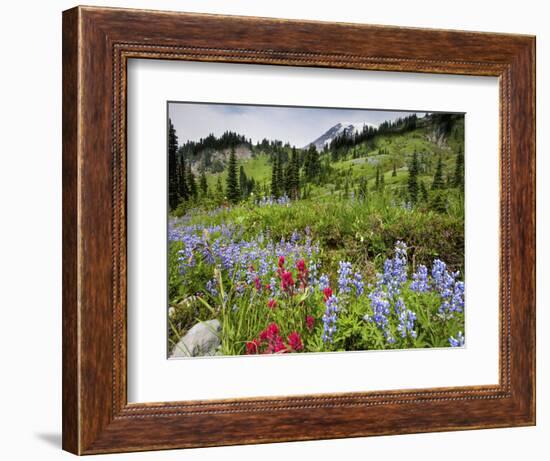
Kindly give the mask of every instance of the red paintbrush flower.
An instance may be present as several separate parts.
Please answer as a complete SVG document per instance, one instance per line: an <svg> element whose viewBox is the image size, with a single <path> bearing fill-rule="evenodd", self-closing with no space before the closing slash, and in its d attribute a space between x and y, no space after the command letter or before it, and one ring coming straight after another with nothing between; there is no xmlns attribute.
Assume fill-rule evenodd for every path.
<svg viewBox="0 0 550 461"><path fill-rule="evenodd" d="M277 301L274 299L270 299L267 304L267 305L270 309L274 309L277 305Z"/></svg>
<svg viewBox="0 0 550 461"><path fill-rule="evenodd" d="M256 290L259 291L261 291L262 287L262 285L260 280L257 276L254 281Z"/></svg>
<svg viewBox="0 0 550 461"><path fill-rule="evenodd" d="M281 270L283 267L285 262L285 258L284 256L280 256L278 260L278 266Z"/></svg>
<svg viewBox="0 0 550 461"><path fill-rule="evenodd" d="M287 348L282 339L280 336L276 336L270 343L268 347L268 352L272 353L276 353L287 352Z"/></svg>
<svg viewBox="0 0 550 461"><path fill-rule="evenodd" d="M281 277L281 287L283 291L288 291L292 289L294 287L295 283L291 272L283 270Z"/></svg>
<svg viewBox="0 0 550 461"><path fill-rule="evenodd" d="M315 318L313 316L309 315L307 316L306 317L306 326L309 331L312 331L314 327L315 322Z"/></svg>
<svg viewBox="0 0 550 461"><path fill-rule="evenodd" d="M256 338L252 341L247 341L246 344L246 354L250 355L253 354L257 354L259 351L259 342Z"/></svg>
<svg viewBox="0 0 550 461"><path fill-rule="evenodd" d="M308 272L304 259L300 259L297 263L296 266L298 270L298 279L300 283L300 287L302 290L306 287L308 282L307 278L308 276Z"/></svg>
<svg viewBox="0 0 550 461"><path fill-rule="evenodd" d="M274 322L270 323L272 324L269 324L265 331L266 331L267 335L267 339L272 339L276 338L279 334L279 329L278 325Z"/></svg>
<svg viewBox="0 0 550 461"><path fill-rule="evenodd" d="M300 259L297 263L296 265L297 269L301 272L304 272L306 268L304 259Z"/></svg>
<svg viewBox="0 0 550 461"><path fill-rule="evenodd" d="M298 332L294 331L288 335L288 344L291 349L295 351L299 351L303 349L303 344L300 336Z"/></svg>
<svg viewBox="0 0 550 461"><path fill-rule="evenodd" d="M330 287L326 287L323 291L325 303L333 294L333 292L331 288Z"/></svg>

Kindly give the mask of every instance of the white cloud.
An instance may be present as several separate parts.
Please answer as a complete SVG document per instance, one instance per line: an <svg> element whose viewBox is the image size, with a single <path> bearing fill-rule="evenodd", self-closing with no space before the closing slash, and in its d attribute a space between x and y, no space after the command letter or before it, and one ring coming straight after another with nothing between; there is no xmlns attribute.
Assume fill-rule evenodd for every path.
<svg viewBox="0 0 550 461"><path fill-rule="evenodd" d="M341 121L358 123L365 122L377 125L386 120L391 120L409 115L413 112L404 112L377 110L329 108L317 108L220 104L177 102L170 102L169 107L169 116L175 127L180 144L188 140L197 140L212 133L217 136L228 130L233 131L251 138L253 142L260 141L264 138L271 139L277 139L301 147L312 141L331 127Z"/></svg>

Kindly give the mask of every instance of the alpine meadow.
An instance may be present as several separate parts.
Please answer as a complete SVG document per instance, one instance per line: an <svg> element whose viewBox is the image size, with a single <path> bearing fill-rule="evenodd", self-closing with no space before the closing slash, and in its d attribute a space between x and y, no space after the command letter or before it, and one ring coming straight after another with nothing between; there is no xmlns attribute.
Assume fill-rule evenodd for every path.
<svg viewBox="0 0 550 461"><path fill-rule="evenodd" d="M461 113L169 102L167 128L168 182L168 354L170 358L184 357L357 351L465 346L464 222L464 142L465 116Z"/></svg>

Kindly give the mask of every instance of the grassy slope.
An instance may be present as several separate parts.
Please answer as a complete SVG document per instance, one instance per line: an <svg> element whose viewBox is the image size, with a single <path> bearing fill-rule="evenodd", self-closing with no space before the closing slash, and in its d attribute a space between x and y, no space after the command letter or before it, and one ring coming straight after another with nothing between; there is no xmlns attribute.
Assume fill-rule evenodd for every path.
<svg viewBox="0 0 550 461"><path fill-rule="evenodd" d="M427 133L425 128L420 128L404 134L394 134L382 135L375 138L374 149L369 149L364 145L355 147L357 158L330 163L332 167L343 175L350 170L353 178L365 177L370 180L374 180L378 165L383 170L386 186L405 185L408 177L407 166L414 151L428 155L432 160L432 170L434 169L439 155L443 158L445 175L452 174L454 170L455 155L462 143L458 140L463 139L464 127L463 120L456 123L455 130L457 134L453 132L447 142L448 146L441 148L427 139ZM268 155L263 153L258 153L252 158L241 163L248 177L252 177L260 184L269 184L271 180L271 166ZM220 175L223 185L227 174L224 170L222 173L212 174L207 175L209 188L213 190ZM432 183L433 171L418 177L424 181L427 187ZM321 196L326 194L326 188L314 188ZM392 169L395 162L397 169L397 177L392 177Z"/></svg>
<svg viewBox="0 0 550 461"><path fill-rule="evenodd" d="M242 163L247 176L253 178L262 185L265 182L269 183L271 179L271 165L269 162L267 154L259 153L252 158L243 162L239 162L239 167ZM224 172L213 174L207 174L207 178L209 189L214 190L219 176L220 177L224 186L227 174L227 170L222 171Z"/></svg>

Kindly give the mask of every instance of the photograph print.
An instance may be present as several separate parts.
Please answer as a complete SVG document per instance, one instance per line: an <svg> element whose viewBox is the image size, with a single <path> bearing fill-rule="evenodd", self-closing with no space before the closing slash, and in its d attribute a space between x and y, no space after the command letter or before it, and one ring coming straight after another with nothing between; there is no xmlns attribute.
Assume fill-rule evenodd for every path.
<svg viewBox="0 0 550 461"><path fill-rule="evenodd" d="M167 337L169 358L342 352L397 349L465 347L464 175L464 113L389 110L167 102L168 209L168 276Z"/></svg>

